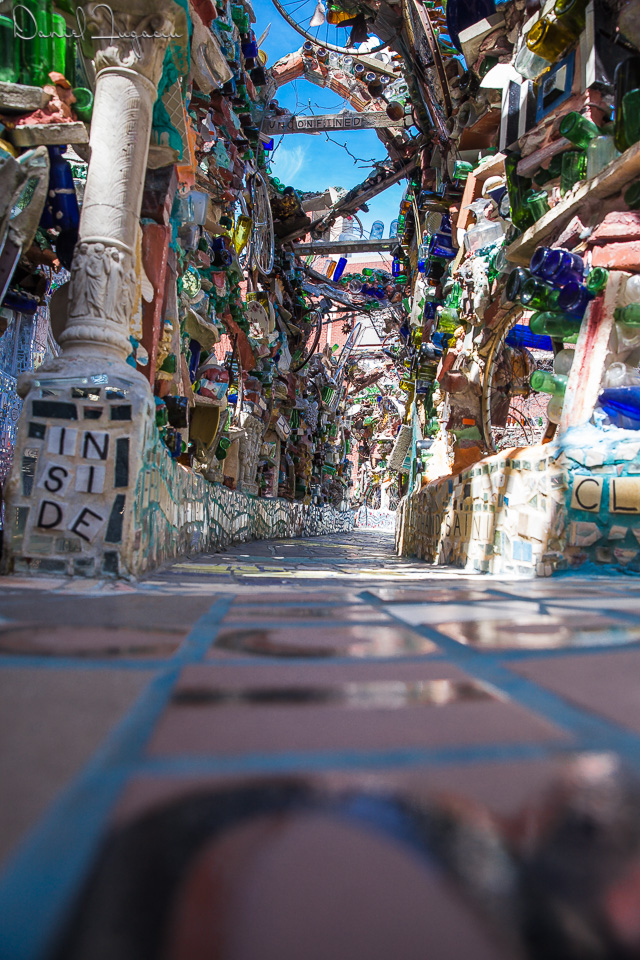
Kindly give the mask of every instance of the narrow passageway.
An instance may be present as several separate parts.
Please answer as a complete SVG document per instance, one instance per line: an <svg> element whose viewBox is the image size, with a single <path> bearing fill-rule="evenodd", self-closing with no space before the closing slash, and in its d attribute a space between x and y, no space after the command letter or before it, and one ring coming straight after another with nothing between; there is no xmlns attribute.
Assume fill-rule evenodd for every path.
<svg viewBox="0 0 640 960"><path fill-rule="evenodd" d="M616 757L636 764L640 743L640 714L633 679L640 665L639 584L586 577L535 581L464 575L395 557L392 534L364 531L339 536L256 542L183 560L136 583L10 579L0 598L0 723L5 732L1 843L5 867L0 899L6 937L21 943L22 955L84 960L112 957L319 960L518 957L520 934L505 885L506 921L496 933L494 896L481 878L501 860L502 821L547 804L547 822L566 816L567 788L555 806L545 798L559 778L592 786L615 769Z"/></svg>

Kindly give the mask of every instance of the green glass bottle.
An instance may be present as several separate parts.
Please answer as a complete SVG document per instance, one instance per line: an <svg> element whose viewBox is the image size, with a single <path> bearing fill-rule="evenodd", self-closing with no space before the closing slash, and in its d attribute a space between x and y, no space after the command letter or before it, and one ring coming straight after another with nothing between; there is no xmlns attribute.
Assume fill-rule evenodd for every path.
<svg viewBox="0 0 640 960"><path fill-rule="evenodd" d="M14 27L12 18L0 16L0 81L13 83L17 83L20 75L20 59L19 42L14 35Z"/></svg>
<svg viewBox="0 0 640 960"><path fill-rule="evenodd" d="M533 176L533 183L537 186L543 186L551 180L558 178L561 174L562 160L562 154L557 154L552 157L547 169L541 167Z"/></svg>
<svg viewBox="0 0 640 960"><path fill-rule="evenodd" d="M514 302L520 299L523 288L530 276L530 271L522 267L516 267L509 274L505 287L505 299L509 302Z"/></svg>
<svg viewBox="0 0 640 960"><path fill-rule="evenodd" d="M635 89L624 94L622 101L622 113L623 135L626 143L630 146L640 141L640 89Z"/></svg>
<svg viewBox="0 0 640 960"><path fill-rule="evenodd" d="M608 279L608 270L601 267L594 267L590 272L586 280L586 284L587 288L592 294L597 295L605 289Z"/></svg>
<svg viewBox="0 0 640 960"><path fill-rule="evenodd" d="M535 222L539 219L550 210L547 193L544 190L538 191L531 189L524 195L524 200Z"/></svg>
<svg viewBox="0 0 640 960"><path fill-rule="evenodd" d="M616 94L615 107L614 137L616 148L622 153L631 146L627 139L625 126L623 105L625 96L629 93L640 89L640 56L632 56L618 64L615 73Z"/></svg>
<svg viewBox="0 0 640 960"><path fill-rule="evenodd" d="M65 76L73 89L78 85L76 61L77 55L77 51L76 38L72 35L66 36L65 72Z"/></svg>
<svg viewBox="0 0 640 960"><path fill-rule="evenodd" d="M63 17L59 14L54 13L52 17L52 30L53 34L52 41L52 70L61 74L67 79L66 64L66 23Z"/></svg>
<svg viewBox="0 0 640 960"><path fill-rule="evenodd" d="M586 0L556 0L554 7L554 12L558 21L566 29L577 39L585 27L586 20L585 16Z"/></svg>
<svg viewBox="0 0 640 960"><path fill-rule="evenodd" d="M581 325L581 322L565 316L566 315L550 312L538 312L531 317L529 321L529 328L535 334L541 336L545 335L557 340L571 340L578 337Z"/></svg>
<svg viewBox="0 0 640 960"><path fill-rule="evenodd" d="M586 150L591 140L600 135L600 132L596 124L576 111L572 111L564 116L561 121L559 131L562 136L579 148Z"/></svg>
<svg viewBox="0 0 640 960"><path fill-rule="evenodd" d="M35 86L42 86L49 82L48 74L52 70L53 54L53 14L51 0L23 0L22 7L27 9L22 11L24 15L25 32L29 36L35 34L32 39L22 42L22 70L24 81Z"/></svg>
<svg viewBox="0 0 640 960"><path fill-rule="evenodd" d="M586 178L586 153L582 150L567 150L562 155L562 168L560 190L562 197L568 192L580 181Z"/></svg>
<svg viewBox="0 0 640 960"><path fill-rule="evenodd" d="M625 191L624 198L627 205L630 209L640 209L640 182L635 182Z"/></svg>
<svg viewBox="0 0 640 960"><path fill-rule="evenodd" d="M532 225L534 221L531 213L524 201L524 195L531 187L531 181L518 175L517 166L520 158L515 155L509 155L505 161L505 174L510 205L512 222L518 229L523 230Z"/></svg>
<svg viewBox="0 0 640 960"><path fill-rule="evenodd" d="M91 118L94 104L94 98L92 93L89 89L81 87L77 87L73 89L73 93L76 98L76 102L73 106L74 111L79 119L85 122L89 122Z"/></svg>
<svg viewBox="0 0 640 960"><path fill-rule="evenodd" d="M549 394L553 396L562 397L566 391L568 380L568 376L540 370L536 370L532 375L530 380L531 386L534 391Z"/></svg>
<svg viewBox="0 0 640 960"><path fill-rule="evenodd" d="M614 319L619 322L629 326L640 326L640 303L631 303L624 307L616 308L614 312Z"/></svg>
<svg viewBox="0 0 640 960"><path fill-rule="evenodd" d="M552 285L537 277L531 276L525 282L520 293L520 301L526 308L542 311L556 311L558 298L560 294L560 290Z"/></svg>

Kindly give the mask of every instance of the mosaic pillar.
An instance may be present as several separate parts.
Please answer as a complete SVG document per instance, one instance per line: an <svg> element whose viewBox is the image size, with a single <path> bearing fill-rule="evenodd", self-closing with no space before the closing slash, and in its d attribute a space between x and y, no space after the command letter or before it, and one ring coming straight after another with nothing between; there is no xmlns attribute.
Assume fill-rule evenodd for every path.
<svg viewBox="0 0 640 960"><path fill-rule="evenodd" d="M91 154L78 240L71 269L67 326L60 338L63 353L18 384L25 401L19 425L14 465L6 490L7 508L3 564L6 571L95 575L135 573L142 566L136 550L142 539L136 525L134 503L142 494L138 480L156 441L153 397L147 379L125 361L130 353L129 326L138 302L140 283L136 263L139 221L155 99L166 50L181 11L171 0L114 0L109 4L83 4L87 22L98 49L95 61L97 78L90 141Z"/></svg>

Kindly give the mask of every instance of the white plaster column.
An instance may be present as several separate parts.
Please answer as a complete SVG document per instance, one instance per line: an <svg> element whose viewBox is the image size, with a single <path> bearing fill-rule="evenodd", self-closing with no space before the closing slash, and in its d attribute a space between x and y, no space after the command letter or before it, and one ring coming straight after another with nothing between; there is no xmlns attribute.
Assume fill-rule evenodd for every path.
<svg viewBox="0 0 640 960"><path fill-rule="evenodd" d="M90 139L91 153L80 223L79 238L72 263L68 323L60 338L64 357L102 356L125 360L130 352L129 327L136 291L136 241L152 122L152 113L166 49L173 30L175 3L149 0L116 0L108 5L93 3L83 5L90 31L100 49L95 58L96 88Z"/></svg>

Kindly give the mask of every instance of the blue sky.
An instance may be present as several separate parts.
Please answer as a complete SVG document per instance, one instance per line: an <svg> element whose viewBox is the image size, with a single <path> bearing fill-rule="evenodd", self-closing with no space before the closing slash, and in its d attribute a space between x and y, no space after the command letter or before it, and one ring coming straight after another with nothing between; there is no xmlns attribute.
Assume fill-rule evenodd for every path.
<svg viewBox="0 0 640 960"><path fill-rule="evenodd" d="M341 186L347 189L363 181L372 169L370 164L356 163L339 144L345 144L354 156L366 161L383 160L387 153L374 131L357 132L337 132L329 135L339 143L328 142L325 135L294 134L285 136L276 150L272 164L272 173L286 184L301 190L321 191L330 186ZM271 28L263 47L268 56L269 67L285 54L300 48L304 40L281 16L270 0L253 0L257 21L254 28L257 39L271 22ZM297 113L335 113L345 107L345 101L328 89L318 87L305 80L299 80L280 88L276 96L281 105ZM374 220L383 220L387 237L391 221L397 218L399 206L406 183L402 181L369 202L370 213L358 213L367 232Z"/></svg>

